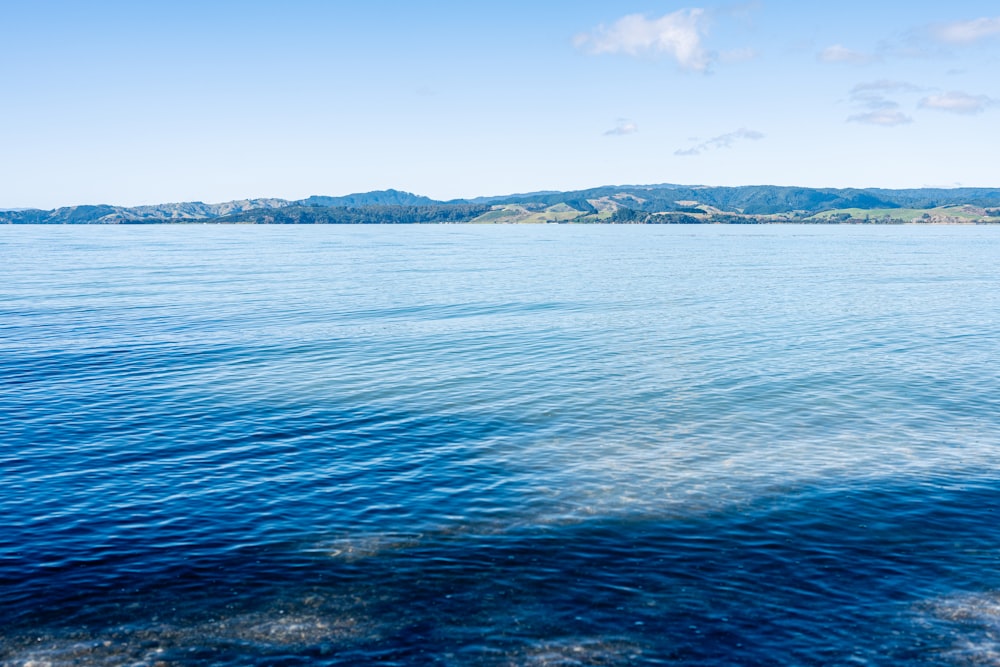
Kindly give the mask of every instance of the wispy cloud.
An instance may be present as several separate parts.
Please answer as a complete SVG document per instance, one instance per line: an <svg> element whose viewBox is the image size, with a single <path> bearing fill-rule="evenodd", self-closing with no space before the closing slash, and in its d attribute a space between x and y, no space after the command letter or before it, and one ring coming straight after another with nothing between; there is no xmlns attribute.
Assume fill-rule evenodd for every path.
<svg viewBox="0 0 1000 667"><path fill-rule="evenodd" d="M600 25L591 32L577 35L574 41L577 47L594 54L623 54L636 57L654 57L665 56L673 59L682 69L699 72L707 71L711 63L711 56L701 42L707 31L707 17L704 9L693 8L679 10L657 18L650 18L640 13L624 16L610 26Z"/></svg>
<svg viewBox="0 0 1000 667"><path fill-rule="evenodd" d="M624 136L634 134L638 132L638 128L637 124L626 119L618 119L616 126L608 131L604 132L604 136Z"/></svg>
<svg viewBox="0 0 1000 667"><path fill-rule="evenodd" d="M914 119L900 110L901 104L897 101L900 96L909 96L908 106L916 103L917 108L969 115L977 114L986 111L989 107L1000 104L1000 100L996 100L985 95L973 95L959 91L936 93L908 82L884 79L856 84L850 91L850 101L857 107L866 111L848 117L848 122L852 122L889 127L911 123ZM926 95L917 102L915 96L922 93Z"/></svg>
<svg viewBox="0 0 1000 667"><path fill-rule="evenodd" d="M908 82L883 79L880 80L860 83L854 86L851 90L852 95L868 93L893 93L900 92L907 93L920 92L925 89Z"/></svg>
<svg viewBox="0 0 1000 667"><path fill-rule="evenodd" d="M983 17L975 19L931 26L931 35L938 40L949 44L966 45L988 38L1000 36L1000 17Z"/></svg>
<svg viewBox="0 0 1000 667"><path fill-rule="evenodd" d="M725 14L735 19L748 26L753 24L752 16L761 9L763 3L759 0L750 0L745 2L730 3L716 9L716 13Z"/></svg>
<svg viewBox="0 0 1000 667"><path fill-rule="evenodd" d="M899 108L900 104L889 96L904 93L914 93L921 92L921 88L910 83L883 79L876 81L860 83L854 86L850 92L850 99L852 103L870 110L882 110Z"/></svg>
<svg viewBox="0 0 1000 667"><path fill-rule="evenodd" d="M695 156L711 150L726 148L730 148L738 142L744 140L762 140L765 136L762 132L742 128L735 131L720 135L707 140L687 149L679 149L675 151L675 155L682 156Z"/></svg>
<svg viewBox="0 0 1000 667"><path fill-rule="evenodd" d="M869 64L877 61L880 59L877 55L854 50L838 44L829 47L820 52L817 57L821 62L828 63L842 63L860 65Z"/></svg>
<svg viewBox="0 0 1000 667"><path fill-rule="evenodd" d="M824 49L816 54L817 60L823 63L865 65L896 59L946 59L952 57L955 47L970 46L978 42L993 38L1000 39L1000 16L975 18L971 20L916 26L881 40L869 50L856 50L838 43Z"/></svg>
<svg viewBox="0 0 1000 667"><path fill-rule="evenodd" d="M857 104L865 108L874 110L887 109L895 109L900 107L899 103L883 95L875 93L865 93L852 96L852 101Z"/></svg>
<svg viewBox="0 0 1000 667"><path fill-rule="evenodd" d="M997 104L997 101L985 95L971 95L957 90L944 93L931 95L920 100L919 104L920 108L936 110L969 115L981 113L991 106Z"/></svg>
<svg viewBox="0 0 1000 667"><path fill-rule="evenodd" d="M853 122L886 127L897 126L911 123L913 119L901 111L885 108L887 109L879 109L864 113L852 115L848 118L848 122Z"/></svg>
<svg viewBox="0 0 1000 667"><path fill-rule="evenodd" d="M866 111L849 116L846 121L885 127L899 126L913 122L913 118L900 110L901 104L897 99L899 95L915 94L926 90L909 82L883 79L856 84L850 91L849 98L852 104Z"/></svg>

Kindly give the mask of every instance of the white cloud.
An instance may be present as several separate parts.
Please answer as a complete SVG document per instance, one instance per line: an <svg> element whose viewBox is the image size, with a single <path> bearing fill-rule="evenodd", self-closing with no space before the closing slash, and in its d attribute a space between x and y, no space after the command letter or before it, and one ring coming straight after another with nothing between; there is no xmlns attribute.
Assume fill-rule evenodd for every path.
<svg viewBox="0 0 1000 667"><path fill-rule="evenodd" d="M616 127L605 132L604 133L605 136L623 136L633 134L639 131L637 124L626 119L618 119Z"/></svg>
<svg viewBox="0 0 1000 667"><path fill-rule="evenodd" d="M669 56L683 69L705 73L711 62L711 57L702 44L702 37L707 32L705 10L694 8L679 10L658 18L649 18L640 14L626 15L610 26L601 25L591 32L578 35L574 40L577 47L584 49L593 54L623 54L633 56Z"/></svg>
<svg viewBox="0 0 1000 667"><path fill-rule="evenodd" d="M879 58L875 55L853 50L838 44L829 47L820 52L817 57L821 62L830 63L843 63L860 65L867 64L877 61Z"/></svg>
<svg viewBox="0 0 1000 667"><path fill-rule="evenodd" d="M856 122L887 127L907 124L912 122L912 118L901 112L896 110L886 109L878 109L873 111L865 113L853 115L848 118L848 122Z"/></svg>
<svg viewBox="0 0 1000 667"><path fill-rule="evenodd" d="M961 114L976 114L985 111L987 107L996 104L996 101L985 95L972 95L962 92L952 91L946 93L931 95L920 100L919 104L921 108L931 109Z"/></svg>
<svg viewBox="0 0 1000 667"><path fill-rule="evenodd" d="M985 38L1000 36L1000 17L989 18L985 17L972 20L932 26L932 34L940 41L953 44L970 44Z"/></svg>
<svg viewBox="0 0 1000 667"><path fill-rule="evenodd" d="M682 156L692 156L699 155L707 151L723 148L730 148L737 142L741 140L759 140L765 137L764 133L744 128L738 130L714 137L697 145L687 149L679 149L675 151L675 155Z"/></svg>

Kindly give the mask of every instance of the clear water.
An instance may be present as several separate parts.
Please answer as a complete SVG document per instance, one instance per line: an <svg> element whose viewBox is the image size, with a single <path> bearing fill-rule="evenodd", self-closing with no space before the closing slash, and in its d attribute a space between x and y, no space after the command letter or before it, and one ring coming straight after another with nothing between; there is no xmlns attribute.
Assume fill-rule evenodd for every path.
<svg viewBox="0 0 1000 667"><path fill-rule="evenodd" d="M156 226L0 228L0 651L1 665L607 665L1000 664L1000 227L279 227Z"/></svg>

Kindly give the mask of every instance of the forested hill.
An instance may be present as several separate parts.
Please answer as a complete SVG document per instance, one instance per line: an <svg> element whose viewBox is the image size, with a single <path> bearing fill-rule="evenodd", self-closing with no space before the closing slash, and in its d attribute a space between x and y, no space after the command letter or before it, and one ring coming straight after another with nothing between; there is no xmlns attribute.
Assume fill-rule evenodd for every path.
<svg viewBox="0 0 1000 667"><path fill-rule="evenodd" d="M911 222L1000 222L1000 188L916 189L845 189L769 186L711 187L664 184L639 186L608 186L568 192L553 191L442 201L393 189L342 196L313 196L302 200L250 199L214 204L191 202L131 207L104 205L82 205L49 210L0 210L0 224L145 224L207 222L255 224L359 224L544 222L603 223Z"/></svg>
<svg viewBox="0 0 1000 667"><path fill-rule="evenodd" d="M865 209L881 209L902 208L927 209L945 206L970 205L984 207L1000 207L1000 189L975 188L890 190L886 189L824 189L780 186L704 187L698 186L654 185L650 186L608 186L579 191L542 193L473 199L469 201L495 204L529 203L543 203L549 205L572 201L608 198L631 202L628 207L649 212L675 210L683 207L678 202L688 201L718 209L725 212L755 215L774 215L799 211L813 214L831 210L854 208Z"/></svg>
<svg viewBox="0 0 1000 667"><path fill-rule="evenodd" d="M493 209L489 205L461 204L450 205L368 205L351 207L341 206L290 206L278 209L246 211L219 218L214 222L225 223L291 224L408 224L469 222Z"/></svg>

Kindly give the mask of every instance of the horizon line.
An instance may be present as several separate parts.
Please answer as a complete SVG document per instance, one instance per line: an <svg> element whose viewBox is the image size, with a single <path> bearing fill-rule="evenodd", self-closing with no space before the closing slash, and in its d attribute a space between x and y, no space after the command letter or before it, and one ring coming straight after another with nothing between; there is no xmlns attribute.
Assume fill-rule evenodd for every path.
<svg viewBox="0 0 1000 667"><path fill-rule="evenodd" d="M274 196L256 196L208 201L201 199L177 199L135 204L97 203L86 203L68 204L51 208L44 208L33 206L0 206L0 212L33 211L48 211L85 206L107 206L117 208L138 208L150 206L189 204L219 205L233 202L270 200L294 203L304 201L313 197L344 198L359 195L392 192L430 199L437 204L461 203L481 199L493 199L550 194L570 193L605 188L662 188L668 186L680 189L734 189L763 187L811 190L870 190L893 191L928 190L1000 190L1000 186L985 186L957 184L951 185L922 185L918 187L848 186L825 186L785 185L770 183L756 183L737 185L714 185L662 182L639 184L605 184L573 189L543 189L501 194L492 194L444 199L437 199L431 196L391 187L362 191L354 191L343 194L314 194L299 198L290 198Z"/></svg>

